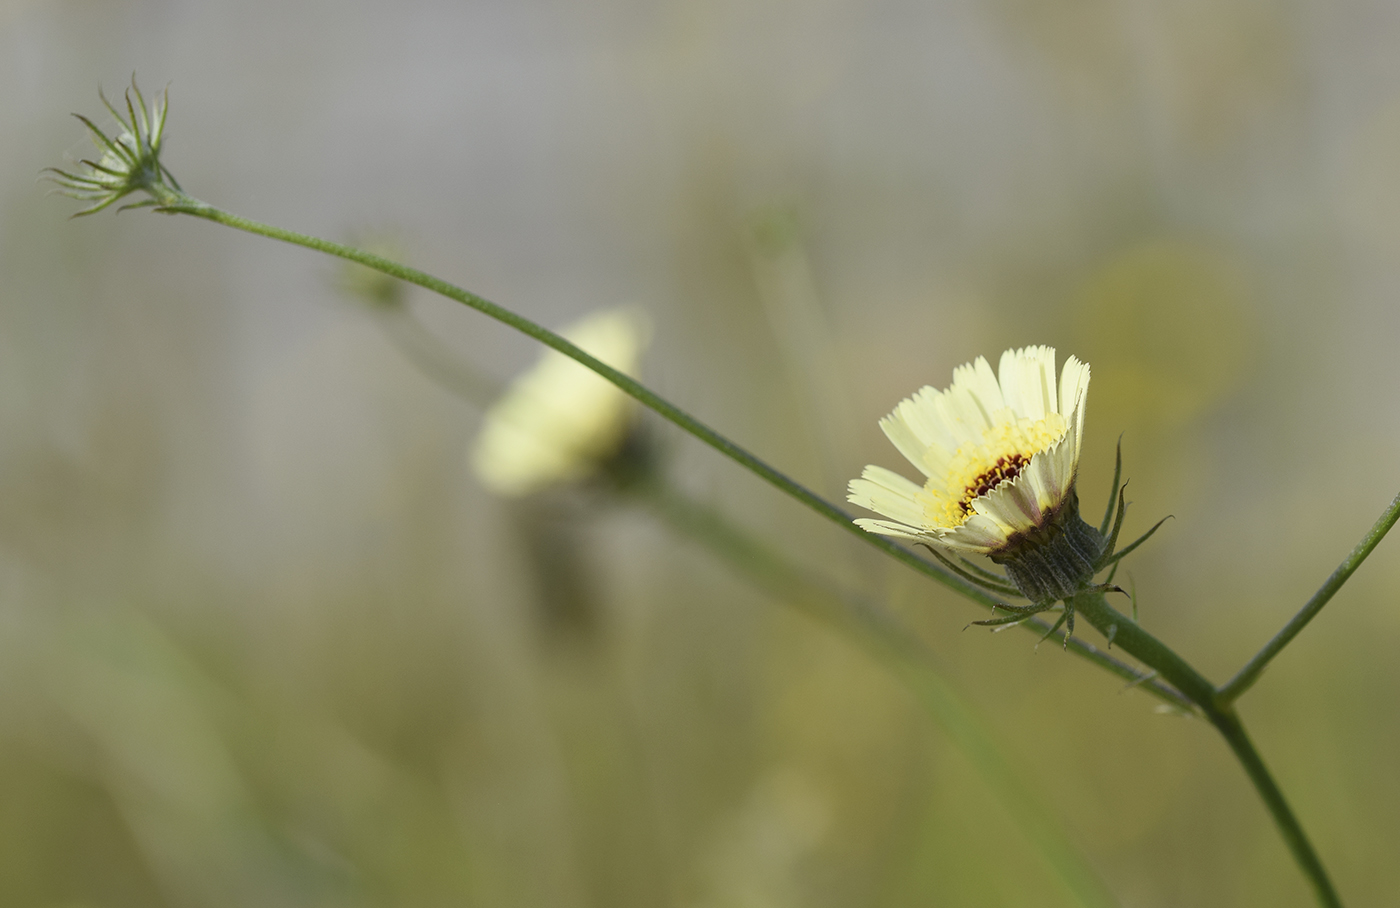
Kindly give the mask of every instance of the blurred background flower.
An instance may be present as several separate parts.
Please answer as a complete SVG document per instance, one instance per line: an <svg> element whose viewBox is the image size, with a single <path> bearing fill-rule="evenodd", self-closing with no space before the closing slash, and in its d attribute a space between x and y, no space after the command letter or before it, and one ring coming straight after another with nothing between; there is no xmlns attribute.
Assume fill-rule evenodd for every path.
<svg viewBox="0 0 1400 908"><path fill-rule="evenodd" d="M470 459L478 480L489 490L508 497L525 495L556 485L576 482L600 471L606 461L620 454L636 416L636 404L610 382L558 351L545 348L538 362L514 381L504 394L487 408ZM561 335L587 353L628 376L637 377L648 330L639 310L613 309L596 312L559 330Z"/></svg>
<svg viewBox="0 0 1400 908"><path fill-rule="evenodd" d="M34 186L39 169L91 151L68 111L94 112L96 87L171 86L164 159L192 194L252 217L336 238L390 222L412 263L553 325L621 299L646 299L654 327L647 379L664 394L830 497L888 446L873 424L891 402L984 351L1047 342L1095 367L1079 488L1087 515L1101 505L1121 430L1129 485L1128 539L1168 512L1177 515L1128 565L1146 624L1217 680L1239 667L1319 584L1400 486L1395 338L1400 335L1400 13L1389 3L940 2L434 3L0 2L0 168L0 726L0 902L25 906L462 905L517 906L1071 904L969 767L884 672L827 631L779 609L637 512L609 508L579 527L596 620L592 646L551 647L535 631L539 560L463 464L482 415L408 363L369 314L334 291L335 266L306 252L197 223L133 213L68 221L75 206ZM870 553L701 446L658 428L684 486L787 550L898 606L1007 741L1125 905L1308 905L1309 896L1242 775L1208 728L1152 715L1151 703L1056 649L959 629L982 612ZM1349 902L1381 903L1400 887L1400 722L1396 718L1399 563L1386 544L1241 704L1253 731ZM490 376L518 375L540 354L537 345L452 304L412 291L404 302L453 351Z"/></svg>

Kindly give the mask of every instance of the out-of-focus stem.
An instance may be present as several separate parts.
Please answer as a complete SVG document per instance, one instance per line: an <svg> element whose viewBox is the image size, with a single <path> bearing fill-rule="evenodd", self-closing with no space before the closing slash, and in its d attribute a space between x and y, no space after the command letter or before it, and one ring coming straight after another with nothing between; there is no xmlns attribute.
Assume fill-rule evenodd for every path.
<svg viewBox="0 0 1400 908"><path fill-rule="evenodd" d="M374 311L376 316L390 339L403 355L426 375L463 399L481 408L488 406L504 389L500 383L468 365L406 310L401 307Z"/></svg>

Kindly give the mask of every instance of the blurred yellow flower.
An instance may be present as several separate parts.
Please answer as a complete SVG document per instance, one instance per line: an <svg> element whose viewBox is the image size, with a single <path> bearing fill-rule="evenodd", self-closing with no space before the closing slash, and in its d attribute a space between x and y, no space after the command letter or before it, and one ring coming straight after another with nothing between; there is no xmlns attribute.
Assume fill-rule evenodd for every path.
<svg viewBox="0 0 1400 908"><path fill-rule="evenodd" d="M897 448L927 478L921 486L890 470L871 464L849 486L849 501L893 519L859 519L854 522L869 532L930 543L965 552L997 555L1010 552L1058 522L1067 503L1078 517L1074 487L1082 438L1089 367L1072 356L1066 360L1057 385L1054 348L1041 346L1005 351L1000 360L999 379L983 356L954 370L953 385L943 392L927 386L899 404L879 425Z"/></svg>
<svg viewBox="0 0 1400 908"><path fill-rule="evenodd" d="M633 414L633 401L609 382L558 351L547 350L536 365L517 379L487 412L471 456L472 466L484 486L503 496L523 496L553 485L581 480L594 473L603 462L620 451L627 438ZM599 311L560 331L561 335L605 363L629 375L635 375L648 339L647 323L640 313L627 308Z"/></svg>

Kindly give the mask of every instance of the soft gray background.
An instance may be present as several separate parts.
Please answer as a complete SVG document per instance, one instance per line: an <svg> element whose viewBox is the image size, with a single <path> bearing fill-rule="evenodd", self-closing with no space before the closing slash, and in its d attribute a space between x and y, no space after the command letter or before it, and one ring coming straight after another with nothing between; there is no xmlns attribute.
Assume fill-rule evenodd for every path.
<svg viewBox="0 0 1400 908"><path fill-rule="evenodd" d="M1385 2L713 2L229 3L0 1L0 776L0 903L27 906L462 905L559 906L1052 905L1072 903L963 758L884 672L830 633L769 602L642 514L595 503L510 507L481 492L463 462L479 414L408 366L364 311L335 291L335 265L316 255L207 224L134 212L78 220L33 177L90 150L70 110L93 114L136 73L148 92L171 86L166 162L192 194L249 216L327 237L392 234L413 263L551 325L620 302L642 306L656 323L648 383L774 463L835 497L864 463L899 464L874 422L921 383L947 384L954 365L1014 345L1048 342L1094 366L1081 496L1097 512L1120 431L1132 484L1131 532L1176 515L1130 565L1145 622L1216 680L1229 676L1309 596L1400 487L1396 349L1400 315L1400 8ZM1149 699L1024 634L961 633L976 609L878 559L696 443L662 429L678 482L807 563L825 566L913 619L1125 905L1310 905L1308 893L1240 771L1203 724L1154 715ZM1399 571L1390 540L1242 703L1245 716L1350 904L1381 904L1399 888ZM529 364L533 344L456 305L415 294L414 308L463 358L504 379Z"/></svg>

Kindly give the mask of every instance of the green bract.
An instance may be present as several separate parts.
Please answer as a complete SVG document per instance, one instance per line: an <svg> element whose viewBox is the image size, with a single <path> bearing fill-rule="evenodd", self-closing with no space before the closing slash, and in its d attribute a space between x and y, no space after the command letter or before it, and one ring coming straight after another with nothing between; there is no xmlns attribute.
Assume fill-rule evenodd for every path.
<svg viewBox="0 0 1400 908"><path fill-rule="evenodd" d="M179 184L159 159L168 103L166 91L149 109L133 77L131 88L125 92L126 117L99 92L103 102L121 127L115 138L109 137L90 120L81 114L74 114L89 130L94 143L101 155L98 160L83 159L79 162L85 170L77 173L47 167L51 179L61 187L60 192L71 197L95 203L73 216L92 214L139 190L149 193L152 198L122 207L129 208L156 206L162 190L180 190Z"/></svg>

